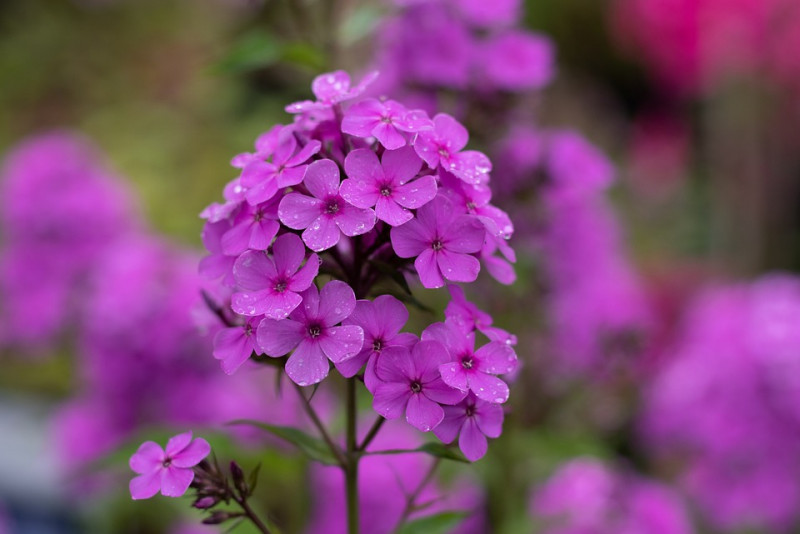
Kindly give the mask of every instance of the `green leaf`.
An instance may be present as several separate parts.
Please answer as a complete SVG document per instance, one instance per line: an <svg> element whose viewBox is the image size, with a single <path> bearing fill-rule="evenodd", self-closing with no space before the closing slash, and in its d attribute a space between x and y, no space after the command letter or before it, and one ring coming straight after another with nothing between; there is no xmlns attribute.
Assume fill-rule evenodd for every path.
<svg viewBox="0 0 800 534"><path fill-rule="evenodd" d="M262 465L260 462L250 473L248 477L248 483L249 495L252 495L254 492L258 482L258 476Z"/></svg>
<svg viewBox="0 0 800 534"><path fill-rule="evenodd" d="M346 18L339 31L341 42L346 45L350 45L372 34L377 26L383 18L384 14L381 9L370 5L365 5L357 8L350 16Z"/></svg>
<svg viewBox="0 0 800 534"><path fill-rule="evenodd" d="M284 54L284 45L270 34L262 31L254 31L245 34L234 43L228 53L213 66L216 71L223 73L231 73L247 71L270 66L280 61Z"/></svg>
<svg viewBox="0 0 800 534"><path fill-rule="evenodd" d="M231 425L245 425L258 428L277 436L294 445L302 452L311 459L329 465L338 465L337 459L324 441L313 437L295 428L268 424L262 422L251 420L236 420L229 423Z"/></svg>
<svg viewBox="0 0 800 534"><path fill-rule="evenodd" d="M397 534L445 534L449 532L461 522L468 514L462 511L446 511L407 522L402 527Z"/></svg>
<svg viewBox="0 0 800 534"><path fill-rule="evenodd" d="M316 72L324 69L327 62L324 52L306 42L293 42L285 45L283 51L281 59L284 61L310 70Z"/></svg>
<svg viewBox="0 0 800 534"><path fill-rule="evenodd" d="M415 449L393 449L364 452L365 455L386 454L424 453L435 457L465 463L470 463L461 452L453 448L448 447L441 443L437 442L428 442Z"/></svg>

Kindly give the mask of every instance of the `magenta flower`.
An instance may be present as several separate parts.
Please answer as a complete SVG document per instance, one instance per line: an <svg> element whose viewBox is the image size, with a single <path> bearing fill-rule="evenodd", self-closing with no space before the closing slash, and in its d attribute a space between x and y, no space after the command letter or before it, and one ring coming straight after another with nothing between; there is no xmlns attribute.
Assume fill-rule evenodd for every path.
<svg viewBox="0 0 800 534"><path fill-rule="evenodd" d="M453 359L442 364L439 368L443 381L450 386L463 391L471 390L477 397L491 403L503 403L508 399L509 391L507 384L494 375L509 373L516 368L517 358L513 349L506 343L493 341L476 350L474 349L475 341L474 333L464 333L452 324L442 323L434 323L424 330L421 339L438 341L447 348Z"/></svg>
<svg viewBox="0 0 800 534"><path fill-rule="evenodd" d="M388 151L400 148L407 144L407 140L403 133L412 133L433 128L433 123L425 112L421 110L408 110L398 102L391 100L383 102L373 98L362 101L354 105L347 110L341 124L342 132L362 138L375 137Z"/></svg>
<svg viewBox="0 0 800 534"><path fill-rule="evenodd" d="M285 126L276 124L268 131L261 134L256 140L254 144L256 150L252 153L241 153L232 158L231 165L236 168L242 169L252 162L260 160L261 161L265 160L272 155L278 144L279 135Z"/></svg>
<svg viewBox="0 0 800 534"><path fill-rule="evenodd" d="M276 239L272 247L272 259L258 251L247 251L238 258L233 268L234 276L238 287L244 290L234 294L232 298L232 309L241 315L252 316L264 315L272 319L284 319L301 303L302 299L298 293L307 290L318 273L320 261L316 253L310 256L303 267L299 267L305 259L305 248L300 238L294 234L284 234Z"/></svg>
<svg viewBox="0 0 800 534"><path fill-rule="evenodd" d="M309 165L304 183L313 197L297 193L290 193L280 201L279 213L280 221L291 229L305 229L302 235L303 240L312 250L319 252L330 248L337 244L342 234L351 237L366 233L375 226L375 213L370 209L363 209L355 207L346 202L339 194L340 178L338 166L332 160L323 159Z"/></svg>
<svg viewBox="0 0 800 534"><path fill-rule="evenodd" d="M448 114L440 113L433 118L434 130L423 130L418 133L414 147L420 157L434 170L439 166L467 183L475 184L487 181L492 166L490 161L486 155L477 151L461 151L466 145L468 141L468 133L465 127Z"/></svg>
<svg viewBox="0 0 800 534"><path fill-rule="evenodd" d="M217 222L206 222L201 235L203 244L210 253L201 259L198 270L201 275L206 278L212 280L222 278L222 284L226 286L233 286L235 282L233 278L232 270L236 257L224 254L221 242L224 235L230 228L230 223L226 220L222 220Z"/></svg>
<svg viewBox="0 0 800 534"><path fill-rule="evenodd" d="M541 89L553 79L555 70L554 47L550 39L530 32L510 30L490 38L484 45L481 69L486 84L501 89L515 91Z"/></svg>
<svg viewBox="0 0 800 534"><path fill-rule="evenodd" d="M454 406L443 406L445 417L439 426L434 429L434 434L445 443L451 443L458 435L460 448L468 460L476 461L484 456L488 448L487 438L497 438L501 435L504 416L502 407L497 404L489 403L478 398L471 392L463 401Z"/></svg>
<svg viewBox="0 0 800 534"><path fill-rule="evenodd" d="M358 149L348 154L345 160L345 170L349 178L343 181L340 187L340 194L347 202L359 208L369 208L374 207L377 218L393 226L402 225L413 218L413 213L408 210L420 208L435 197L437 190L436 179L430 174L411 181L421 169L422 163L412 147L404 147L397 150L389 150L384 153L380 163L374 151L366 149Z"/></svg>
<svg viewBox="0 0 800 534"><path fill-rule="evenodd" d="M287 319L280 320L264 319L258 327L257 342L268 356L280 357L294 350L286 363L285 369L288 376L297 384L303 386L318 383L329 374L329 359L335 363L356 355L362 348L364 334L361 327L353 325L335 326L349 316L354 310L356 304L354 292L345 282L334 280L326 284L320 292L313 284L302 294L303 305L295 309Z"/></svg>
<svg viewBox="0 0 800 534"><path fill-rule="evenodd" d="M266 250L276 235L280 227L277 211L280 198L273 198L266 202L253 206L244 203L241 210L234 219L232 227L222 236L221 244L223 252L227 255L238 255L248 249L259 250Z"/></svg>
<svg viewBox="0 0 800 534"><path fill-rule="evenodd" d="M480 251L484 243L485 231L480 221L473 216L455 214L452 203L443 196L439 196L418 210L416 218L399 227L392 228L390 236L392 245L397 255L403 258L416 257L414 264L424 287L429 288L443 287L445 280L460 282L470 282L476 279L480 269L480 262L470 254Z"/></svg>
<svg viewBox="0 0 800 534"><path fill-rule="evenodd" d="M171 437L166 446L166 451L154 442L148 441L142 444L137 451L130 459L129 464L132 470L139 475L131 480L129 487L132 499L148 499L160 491L162 495L170 497L180 497L185 493L194 478L193 467L202 461L210 452L210 446L206 440L199 438L192 440L192 432L187 432Z"/></svg>
<svg viewBox="0 0 800 534"><path fill-rule="evenodd" d="M215 359L220 360L220 365L223 371L229 375L234 373L244 362L248 360L253 352L260 353L260 348L256 345L255 334L260 318L256 317L247 320L244 324L222 329L215 335L213 343L213 355Z"/></svg>
<svg viewBox="0 0 800 534"><path fill-rule="evenodd" d="M377 77L379 72L373 71L364 76L361 82L355 86L351 87L351 78L347 72L339 70L317 76L312 83L312 91L317 98L317 102L308 100L294 103L286 106L285 111L289 113L299 113L327 109L337 104L358 97Z"/></svg>
<svg viewBox="0 0 800 534"><path fill-rule="evenodd" d="M484 184L469 184L455 178L446 172L441 178L441 192L463 211L476 216L481 221L492 236L508 239L514 232L513 224L506 212L490 204L492 194L490 188Z"/></svg>
<svg viewBox="0 0 800 534"><path fill-rule="evenodd" d="M362 300L357 301L354 311L342 324L349 325L356 325L362 328L364 332L364 341L362 349L357 355L336 364L336 367L342 375L349 378L355 375L366 362L367 366L364 377L364 381L368 390L373 392L378 382L375 373L376 362L384 349L395 346L402 346L410 349L418 340L417 336L410 333L398 333L408 320L409 314L405 306L397 299L390 295L380 295L372 301Z"/></svg>
<svg viewBox="0 0 800 534"><path fill-rule="evenodd" d="M241 185L247 188L245 197L251 205L259 204L272 198L280 189L301 183L308 166L303 164L321 149L321 142L312 139L297 152L298 143L292 128L286 126L281 132L271 162L263 161L252 161L243 169L241 177Z"/></svg>
<svg viewBox="0 0 800 534"><path fill-rule="evenodd" d="M445 414L440 404L453 405L464 399L465 393L447 385L442 381L438 368L450 360L448 350L437 341L420 341L410 350L404 347L391 347L384 350L376 365L376 374L380 382L375 389L373 407L378 413L388 419L396 419L405 411L407 423L424 432L430 431L442 422Z"/></svg>

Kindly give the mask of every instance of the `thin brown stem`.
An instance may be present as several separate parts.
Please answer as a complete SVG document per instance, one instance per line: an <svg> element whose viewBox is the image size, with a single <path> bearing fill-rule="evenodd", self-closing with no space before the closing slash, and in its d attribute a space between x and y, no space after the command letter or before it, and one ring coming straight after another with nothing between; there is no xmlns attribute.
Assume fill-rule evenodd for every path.
<svg viewBox="0 0 800 534"><path fill-rule="evenodd" d="M310 402L306 397L302 390L302 386L292 383L303 401L303 406L310 419L319 432L340 465L344 466L347 461L340 448L336 445L316 412Z"/></svg>
<svg viewBox="0 0 800 534"><path fill-rule="evenodd" d="M366 449L376 436L384 423L385 423L386 419L382 416L378 416L378 417L368 432L361 444L357 448L358 451L362 451L366 450Z"/></svg>
<svg viewBox="0 0 800 534"><path fill-rule="evenodd" d="M250 506L245 497L240 497L235 500L240 505L246 516L262 534L273 534L273 533Z"/></svg>
<svg viewBox="0 0 800 534"><path fill-rule="evenodd" d="M432 463L423 479L411 494L406 497L406 503L400 518L394 531L396 534L402 528L416 508L416 502L422 492L431 481L433 478L437 469L441 462L441 458L436 458Z"/></svg>

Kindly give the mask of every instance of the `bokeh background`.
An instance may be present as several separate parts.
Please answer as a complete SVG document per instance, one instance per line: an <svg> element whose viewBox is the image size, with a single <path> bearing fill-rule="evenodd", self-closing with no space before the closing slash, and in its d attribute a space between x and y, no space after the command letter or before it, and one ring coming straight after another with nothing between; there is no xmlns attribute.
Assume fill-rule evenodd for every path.
<svg viewBox="0 0 800 534"><path fill-rule="evenodd" d="M275 123L289 121L284 105L310 97L309 83L320 72L343 67L356 77L373 67L383 72L377 90L422 107L437 107L460 117L471 130L471 147L487 151L494 163L495 204L510 212L515 225L516 284L503 287L485 280L469 296L493 315L495 324L518 334L522 369L516 378L503 436L491 444L488 456L473 466L447 466L435 490L474 513L470 532L573 534L788 533L800 530L800 125L800 1L790 0L497 0L491 4L465 0L6 0L0 4L0 150L4 155L0 193L0 532L14 534L89 532L210 532L184 500L129 501L127 458L137 443L190 425L211 440L217 453L261 465L260 500L290 532L336 532L338 481L279 443L224 428L224 421L245 416L281 423L305 424L295 402L275 390L273 371L262 369L230 380L211 358L196 266L203 253L200 213L239 172L229 161ZM375 492L394 483L397 470L422 478L425 464L401 456L370 468ZM386 443L420 440L399 428ZM447 299L425 296L424 303L440 312ZM338 394L334 383L319 402Z"/></svg>

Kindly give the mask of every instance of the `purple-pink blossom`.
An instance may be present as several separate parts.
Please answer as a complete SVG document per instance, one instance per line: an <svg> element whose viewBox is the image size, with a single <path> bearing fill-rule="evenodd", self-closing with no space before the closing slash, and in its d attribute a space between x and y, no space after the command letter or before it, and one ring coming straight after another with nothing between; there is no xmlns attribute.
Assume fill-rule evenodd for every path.
<svg viewBox="0 0 800 534"><path fill-rule="evenodd" d="M296 193L290 193L280 201L279 216L282 223L293 229L304 229L302 237L307 246L317 252L331 248L338 243L342 234L351 237L366 233L374 227L376 218L374 212L370 209L357 208L344 200L339 194L340 180L339 168L333 160L324 159L316 161L309 166L304 180L304 184L312 196Z"/></svg>
<svg viewBox="0 0 800 534"><path fill-rule="evenodd" d="M388 419L398 418L405 413L407 422L419 430L426 432L436 428L444 419L444 412L440 404L452 405L464 398L465 393L449 386L443 382L439 372L439 366L450 360L447 349L437 341L420 341L410 350L404 347L392 347L385 349L376 363L376 375L380 382L376 387L374 393L373 408L380 414Z"/></svg>
<svg viewBox="0 0 800 534"><path fill-rule="evenodd" d="M427 288L435 288L442 287L446 280L458 282L470 282L476 279L480 270L480 262L472 255L482 248L486 232L481 222L474 216L457 214L450 201L440 195L417 211L417 217L401 226L392 228L390 236L393 248L399 257L406 258L416 257L414 264L423 286Z"/></svg>
<svg viewBox="0 0 800 534"><path fill-rule="evenodd" d="M437 188L435 176L425 174L414 180L422 166L422 161L411 147L404 147L396 150L387 150L383 155L380 162L373 151L366 149L356 149L345 158L345 171L348 178L341 183L340 194L349 203L359 208L374 208L377 218L393 226L403 225L414 217L410 210L420 208L436 196Z"/></svg>
<svg viewBox="0 0 800 534"><path fill-rule="evenodd" d="M256 332L260 317L249 318L244 324L220 329L215 336L213 344L213 355L215 359L220 360L220 366L226 374L233 374L244 362L248 360L253 352L260 353L260 349L256 343Z"/></svg>
<svg viewBox="0 0 800 534"><path fill-rule="evenodd" d="M366 300L357 301L354 312L342 323L356 325L362 328L364 332L364 340L362 350L355 356L335 364L344 377L352 377L367 363L364 375L364 383L368 390L373 392L378 382L375 372L376 363L385 348L396 346L402 346L410 349L419 339L412 333L399 333L409 318L409 313L404 304L391 295L380 295L372 301Z"/></svg>
<svg viewBox="0 0 800 534"><path fill-rule="evenodd" d="M434 434L445 443L450 443L459 437L459 447L469 461L476 461L484 456L489 448L487 438L496 438L501 435L504 416L503 409L500 405L487 402L478 398L471 391L466 398L457 405L443 407L445 416L442 422L434 430Z"/></svg>
<svg viewBox="0 0 800 534"><path fill-rule="evenodd" d="M335 363L356 355L362 348L364 334L361 327L353 325L336 326L353 312L356 302L353 290L344 282L333 280L325 285L320 292L313 283L302 295L302 305L295 309L286 319L276 320L265 318L258 327L257 336L258 344L268 356L279 357L293 351L286 363L285 369L288 376L297 384L303 386L311 385L319 382L327 376L329 371L329 360Z"/></svg>
<svg viewBox="0 0 800 534"><path fill-rule="evenodd" d="M280 189L302 183L308 165L303 164L321 149L320 141L312 140L308 142L298 150L298 143L293 127L284 127L277 140L277 145L272 156L272 161L264 161L256 160L247 164L242 171L241 180L241 185L246 188L245 199L252 205L260 204L272 198Z"/></svg>
<svg viewBox="0 0 800 534"><path fill-rule="evenodd" d="M466 392L470 390L479 398L491 403L503 403L508 399L509 391L507 384L495 375L510 373L516 368L517 358L513 349L506 343L493 341L475 350L475 333L464 333L453 325L446 323L434 323L424 330L422 340L436 340L446 347L452 357L450 361L443 362L439 368L443 381L450 386Z"/></svg>
<svg viewBox="0 0 800 534"><path fill-rule="evenodd" d="M526 31L510 30L489 38L483 45L482 77L486 84L502 90L518 91L540 89L549 83L555 74L554 47L549 38Z"/></svg>
<svg viewBox="0 0 800 534"><path fill-rule="evenodd" d="M374 137L388 150L398 149L408 144L407 135L423 130L432 128L433 124L425 112L421 110L408 110L402 105L394 100L380 101L376 99L367 99L353 105L346 111L341 124L342 132L362 138Z"/></svg>
<svg viewBox="0 0 800 534"><path fill-rule="evenodd" d="M280 198L275 197L261 204L255 205L242 204L238 214L233 218L231 227L225 232L221 239L222 252L227 255L235 256L248 249L261 250L266 250L278 232L280 225L278 221L278 205Z"/></svg>
<svg viewBox="0 0 800 534"><path fill-rule="evenodd" d="M337 104L358 97L377 78L378 73L374 71L367 73L357 85L351 87L351 78L347 72L340 70L318 75L312 82L312 90L318 101L301 101L289 105L285 108L288 113L300 113L328 109Z"/></svg>
<svg viewBox="0 0 800 534"><path fill-rule="evenodd" d="M272 319L282 319L289 315L301 302L300 292L305 291L313 282L319 271L320 260L316 254L312 254L306 259L305 253L306 249L299 237L294 234L284 234L276 239L272 247L272 258L262 252L250 250L241 255L233 266L234 278L240 291L232 295L232 309L237 313L247 316L256 316L263 315Z"/></svg>
<svg viewBox="0 0 800 534"><path fill-rule="evenodd" d="M461 151L467 144L469 137L467 129L449 114L439 113L433 119L434 129L420 131L414 144L415 149L420 157L433 169L440 167L468 183L475 184L485 182L492 167L491 162L485 154L473 150Z"/></svg>
<svg viewBox="0 0 800 534"><path fill-rule="evenodd" d="M130 459L129 465L132 470L139 475L130 481L130 492L133 499L148 499L160 491L164 496L173 497L180 497L186 492L194 477L193 467L202 461L210 453L211 448L207 441L201 438L193 439L191 431L171 437L164 449L153 441L144 442Z"/></svg>

